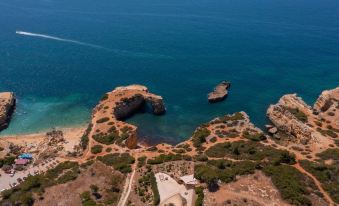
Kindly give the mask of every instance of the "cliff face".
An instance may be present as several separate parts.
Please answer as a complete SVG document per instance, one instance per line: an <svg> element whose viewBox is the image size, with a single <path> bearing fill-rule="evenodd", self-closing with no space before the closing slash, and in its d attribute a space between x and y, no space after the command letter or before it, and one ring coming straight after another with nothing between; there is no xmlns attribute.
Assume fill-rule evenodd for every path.
<svg viewBox="0 0 339 206"><path fill-rule="evenodd" d="M336 88L332 90L327 90L323 91L321 95L319 97L314 105L314 109L319 112L324 112L328 111L331 107L335 107L331 109L333 110L333 109L338 106L339 98L339 87Z"/></svg>
<svg viewBox="0 0 339 206"><path fill-rule="evenodd" d="M267 111L267 116L276 127L281 131L289 135L290 140L297 143L307 144L311 142L324 142L324 139L328 138L327 134L332 133L332 137L336 131L335 129L338 125L339 110L338 112L339 98L339 88L323 92L316 102L313 108L309 106L299 97L295 94L286 95L281 98L278 103L269 107ZM334 128L334 130L330 132L328 128Z"/></svg>
<svg viewBox="0 0 339 206"><path fill-rule="evenodd" d="M14 93L10 92L2 92L4 93L0 93L0 131L8 127L9 122L12 114L14 110L15 106L16 99L15 98Z"/></svg>

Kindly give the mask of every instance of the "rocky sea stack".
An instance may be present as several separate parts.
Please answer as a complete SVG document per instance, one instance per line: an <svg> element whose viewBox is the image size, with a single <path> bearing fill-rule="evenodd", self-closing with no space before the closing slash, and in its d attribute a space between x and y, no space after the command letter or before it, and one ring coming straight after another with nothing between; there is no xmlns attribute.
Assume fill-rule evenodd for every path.
<svg viewBox="0 0 339 206"><path fill-rule="evenodd" d="M225 81L223 81L217 85L214 90L214 91L208 94L208 101L211 103L219 102L224 100L228 94L228 89L230 88L231 84L232 83Z"/></svg>
<svg viewBox="0 0 339 206"><path fill-rule="evenodd" d="M8 127L13 111L14 111L16 99L15 98L14 93L10 92L2 92L4 93L0 93L0 131Z"/></svg>

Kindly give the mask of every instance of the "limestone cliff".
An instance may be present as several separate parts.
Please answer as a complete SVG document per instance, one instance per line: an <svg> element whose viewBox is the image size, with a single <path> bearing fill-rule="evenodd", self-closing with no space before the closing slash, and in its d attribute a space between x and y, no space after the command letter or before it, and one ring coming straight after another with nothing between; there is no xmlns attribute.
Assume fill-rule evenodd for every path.
<svg viewBox="0 0 339 206"><path fill-rule="evenodd" d="M0 93L0 131L3 129L7 128L12 114L14 110L16 100L14 94L11 92L2 92L4 93Z"/></svg>
<svg viewBox="0 0 339 206"><path fill-rule="evenodd" d="M321 95L319 97L314 105L314 109L319 112L324 112L328 111L331 107L336 107L338 106L339 98L339 87L336 88L332 90L327 90L323 91Z"/></svg>
<svg viewBox="0 0 339 206"><path fill-rule="evenodd" d="M278 103L274 105L270 105L267 111L267 116L276 127L281 131L287 134L291 141L298 143L307 144L311 142L325 142L325 139L329 136L335 136L336 129L329 131L329 128L337 127L332 124L338 121L339 114L338 111L339 88L336 89L323 92L316 102L313 108L309 106L299 97L295 94L286 95L281 98Z"/></svg>

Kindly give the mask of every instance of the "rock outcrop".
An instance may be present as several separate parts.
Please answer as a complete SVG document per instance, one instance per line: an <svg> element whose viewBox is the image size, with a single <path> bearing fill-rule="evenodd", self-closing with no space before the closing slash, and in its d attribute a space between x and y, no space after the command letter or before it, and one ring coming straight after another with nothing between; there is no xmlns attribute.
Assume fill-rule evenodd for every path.
<svg viewBox="0 0 339 206"><path fill-rule="evenodd" d="M9 92L2 92L4 93L0 93L0 131L8 127L10 119L15 107L16 100L14 94L15 93Z"/></svg>
<svg viewBox="0 0 339 206"><path fill-rule="evenodd" d="M210 103L219 102L225 99L228 94L228 89L230 88L231 84L232 83L225 81L223 81L217 85L214 90L214 91L208 94L208 100Z"/></svg>
<svg viewBox="0 0 339 206"><path fill-rule="evenodd" d="M318 99L313 108L309 106L299 97L295 94L286 95L281 98L278 103L269 107L267 111L267 116L276 127L280 131L288 135L291 141L296 143L307 144L311 142L318 143L327 138L327 134L333 134L336 130L331 131L327 130L336 126L331 123L338 121L339 113L338 108L339 88L323 92ZM275 134L278 131L274 131Z"/></svg>
<svg viewBox="0 0 339 206"><path fill-rule="evenodd" d="M336 107L338 106L339 98L339 87L336 88L332 90L327 90L323 91L321 95L319 97L314 105L314 109L318 112L324 112L328 111L331 107Z"/></svg>
<svg viewBox="0 0 339 206"><path fill-rule="evenodd" d="M100 136L104 136L108 134L114 132L117 140L116 142L131 149L137 148L137 127L133 125L127 123L123 121L123 120L132 115L140 109L146 104L149 104L152 108L153 114L158 115L164 114L166 110L162 97L151 93L148 91L147 87L140 85L131 85L124 87L119 87L115 88L112 92L106 93L105 95L98 105L94 108L92 116L92 120L94 135Z"/></svg>

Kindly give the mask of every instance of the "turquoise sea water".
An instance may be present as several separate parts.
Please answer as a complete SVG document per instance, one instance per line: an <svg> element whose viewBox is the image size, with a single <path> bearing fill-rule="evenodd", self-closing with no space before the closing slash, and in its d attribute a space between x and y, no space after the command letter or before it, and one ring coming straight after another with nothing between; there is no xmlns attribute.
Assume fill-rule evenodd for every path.
<svg viewBox="0 0 339 206"><path fill-rule="evenodd" d="M112 90L115 86L137 83L147 85L151 91L164 97L168 112L163 116L154 116L148 113L135 115L127 121L140 126L140 135L153 142L166 141L172 143L178 142L191 134L196 126L217 116L242 110L247 112L255 124L261 126L266 123L265 112L269 104L277 101L283 94L296 92L311 105L322 90L339 86L339 0L169 0L165 1L151 0L0 0L0 91L10 90L16 92L18 99L17 109L9 128L1 134L29 133L56 127L73 126L83 124L88 121L91 109L105 92ZM231 93L225 102L211 105L207 103L206 95L221 80L232 81Z"/></svg>

